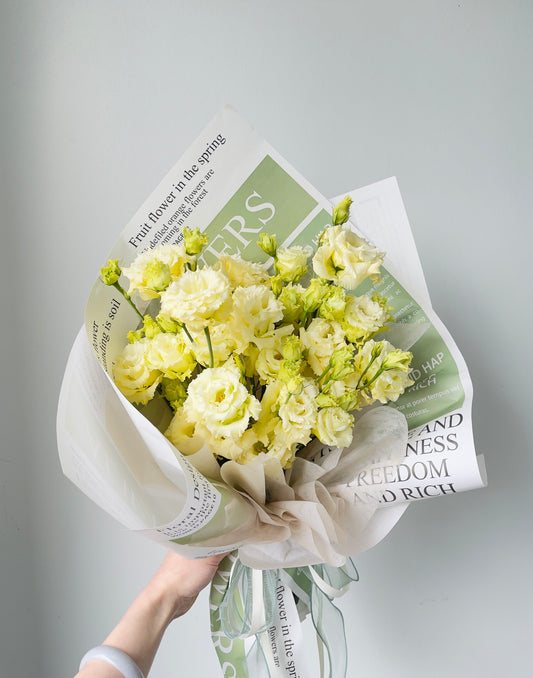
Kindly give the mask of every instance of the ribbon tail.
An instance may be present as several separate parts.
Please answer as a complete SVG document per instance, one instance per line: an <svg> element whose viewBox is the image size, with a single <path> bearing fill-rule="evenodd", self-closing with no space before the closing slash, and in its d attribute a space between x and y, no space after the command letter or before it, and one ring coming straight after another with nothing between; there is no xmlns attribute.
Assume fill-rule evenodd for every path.
<svg viewBox="0 0 533 678"><path fill-rule="evenodd" d="M231 575L236 558L233 553L222 560L211 583L209 602L212 641L220 663L223 678L249 678L246 657L244 640L237 638L228 638L222 629L221 604L227 593Z"/></svg>
<svg viewBox="0 0 533 678"><path fill-rule="evenodd" d="M329 678L345 678L347 669L347 650L343 615L339 609L333 604L328 596L317 586L313 586L311 594L311 615L316 632L319 651L322 678L324 677L323 651L320 652L322 643L326 647L329 663Z"/></svg>

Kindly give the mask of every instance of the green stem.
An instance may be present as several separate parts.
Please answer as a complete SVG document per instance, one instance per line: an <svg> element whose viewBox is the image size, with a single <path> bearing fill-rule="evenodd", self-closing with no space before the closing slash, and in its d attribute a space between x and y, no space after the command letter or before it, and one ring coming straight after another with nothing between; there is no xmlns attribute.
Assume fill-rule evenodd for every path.
<svg viewBox="0 0 533 678"><path fill-rule="evenodd" d="M326 377L326 375L333 369L330 362L328 362L328 364L323 372L319 377L317 382L320 388L322 380ZM324 382L324 386L329 380L329 379Z"/></svg>
<svg viewBox="0 0 533 678"><path fill-rule="evenodd" d="M365 388L367 388L386 370L383 366L380 366L376 373L372 378L366 385L365 383Z"/></svg>
<svg viewBox="0 0 533 678"><path fill-rule="evenodd" d="M369 369L375 361L377 357L378 356L374 356L369 362L364 370L360 376L356 386L356 390L360 390L359 388L362 380L365 375ZM374 381L375 377L371 380ZM362 387L365 388L366 386Z"/></svg>
<svg viewBox="0 0 533 678"><path fill-rule="evenodd" d="M126 300L131 306L143 322L144 318L131 299L130 295L124 290L118 281L114 283L113 284L113 285L123 296Z"/></svg>
<svg viewBox="0 0 533 678"><path fill-rule="evenodd" d="M195 341L188 330L185 324L184 323L180 323L180 327L181 327L192 344L196 343L195 342Z"/></svg>
<svg viewBox="0 0 533 678"><path fill-rule="evenodd" d="M212 345L208 326L204 327L204 331L206 338L209 352L210 360L210 367L213 368L214 366L214 358Z"/></svg>

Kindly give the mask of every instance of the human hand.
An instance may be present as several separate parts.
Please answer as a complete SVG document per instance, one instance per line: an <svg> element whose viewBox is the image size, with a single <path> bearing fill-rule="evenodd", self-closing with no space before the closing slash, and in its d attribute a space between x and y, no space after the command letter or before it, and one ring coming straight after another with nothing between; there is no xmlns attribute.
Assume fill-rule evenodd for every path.
<svg viewBox="0 0 533 678"><path fill-rule="evenodd" d="M196 560L189 560L173 552L169 551L149 584L154 590L170 602L172 609L172 619L179 617L189 610L201 590L211 581L221 561L227 555L226 553Z"/></svg>

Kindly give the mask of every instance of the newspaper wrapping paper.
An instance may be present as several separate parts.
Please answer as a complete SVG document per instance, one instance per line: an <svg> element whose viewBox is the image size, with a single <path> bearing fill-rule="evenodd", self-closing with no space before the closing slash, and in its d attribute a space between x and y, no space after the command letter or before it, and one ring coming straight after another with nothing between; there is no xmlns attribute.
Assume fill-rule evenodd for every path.
<svg viewBox="0 0 533 678"><path fill-rule="evenodd" d="M129 529L136 530L191 558L238 549L240 561L253 568L302 567L320 563L341 566L348 557L373 546L387 534L411 501L475 488L484 484L483 471L475 458L470 417L472 389L466 366L451 337L432 310L420 265L396 183L393 179L352 192L352 227L388 254L378 290L389 298L397 319L386 338L399 347L414 351L414 384L394 405L365 411L357 423L353 446L345 451L313 449L290 470L288 486L273 465L239 467L232 461L220 468L206 449L190 457L181 456L162 434L169 414L151 406L142 414L121 395L107 376L129 330L138 325L135 313L115 291L97 280L87 303L85 327L76 340L66 369L58 411L58 443L63 472L86 494ZM211 265L221 252L238 253L248 259L265 259L256 242L260 231L275 232L282 244L316 244L317 236L330 221L331 205L229 107L220 112L133 217L109 255L127 266L144 249L182 240L182 228L199 226L211 238L202 258ZM358 439L365 429L370 439Z"/></svg>

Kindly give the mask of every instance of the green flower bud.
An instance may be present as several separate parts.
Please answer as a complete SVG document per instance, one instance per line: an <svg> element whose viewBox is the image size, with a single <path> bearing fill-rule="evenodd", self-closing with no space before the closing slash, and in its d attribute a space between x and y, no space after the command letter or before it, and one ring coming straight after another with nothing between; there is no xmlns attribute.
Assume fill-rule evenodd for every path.
<svg viewBox="0 0 533 678"><path fill-rule="evenodd" d="M329 363L332 369L330 378L334 380L343 380L353 372L354 368L352 360L353 360L353 347L346 345L334 351L331 356Z"/></svg>
<svg viewBox="0 0 533 678"><path fill-rule="evenodd" d="M353 201L348 195L336 205L333 211L332 222L333 225L339 225L343 224L349 220L350 207Z"/></svg>
<svg viewBox="0 0 533 678"><path fill-rule="evenodd" d="M382 365L382 370L387 370L398 369L404 372L409 372L410 362L412 358L412 353L403 351L399 349L395 349L388 353L383 360Z"/></svg>
<svg viewBox="0 0 533 678"><path fill-rule="evenodd" d="M301 371L303 367L303 361L299 360L298 361L284 360L281 363L278 378L287 388L290 394L297 394L301 393L303 386L303 378L301 375Z"/></svg>
<svg viewBox="0 0 533 678"><path fill-rule="evenodd" d="M271 287L273 292L276 297L279 297L283 289L283 280L281 276L279 275L275 275L277 276L272 276L270 279Z"/></svg>
<svg viewBox="0 0 533 678"><path fill-rule="evenodd" d="M127 334L127 338L129 343L134 343L137 341L141 340L144 336L144 329L142 328L134 332L133 330L128 332Z"/></svg>
<svg viewBox="0 0 533 678"><path fill-rule="evenodd" d="M149 315L144 315L144 326L143 328L145 336L149 339L153 339L157 334L161 332L161 329L157 322Z"/></svg>
<svg viewBox="0 0 533 678"><path fill-rule="evenodd" d="M204 247L209 242L209 237L205 234L200 233L199 227L192 230L186 227L183 230L184 242L185 250L188 255L196 255L201 253Z"/></svg>
<svg viewBox="0 0 533 678"><path fill-rule="evenodd" d="M317 406L320 408L338 406L337 400L330 395L326 393L322 392L323 393L319 393L316 399Z"/></svg>
<svg viewBox="0 0 533 678"><path fill-rule="evenodd" d="M344 315L346 307L346 294L344 288L336 285L329 285L329 293L322 302L318 310L318 315L323 318L340 322L344 319Z"/></svg>
<svg viewBox="0 0 533 678"><path fill-rule="evenodd" d="M303 314L303 309L302 288L292 286L291 284L282 288L279 298L283 305L283 309L284 321L287 323L299 323Z"/></svg>
<svg viewBox="0 0 533 678"><path fill-rule="evenodd" d="M383 349L383 342L376 342L372 348L370 358L372 363L381 353Z"/></svg>
<svg viewBox="0 0 533 678"><path fill-rule="evenodd" d="M104 284L109 285L114 285L118 280L121 274L121 270L118 264L118 259L116 260L108 260L108 266L102 268L101 273Z"/></svg>
<svg viewBox="0 0 533 678"><path fill-rule="evenodd" d="M323 278L312 278L308 287L304 292L302 296L303 300L303 308L306 315L311 314L319 308L324 298L330 294L330 285Z"/></svg>
<svg viewBox="0 0 533 678"><path fill-rule="evenodd" d="M360 409L361 401L361 397L359 392L355 389L349 389L341 396L337 400L338 406L342 407L345 411L349 412L356 409Z"/></svg>
<svg viewBox="0 0 533 678"><path fill-rule="evenodd" d="M181 327L180 323L166 316L159 315L155 318L158 325L163 332L176 334L180 332Z"/></svg>
<svg viewBox="0 0 533 678"><path fill-rule="evenodd" d="M284 344L282 350L282 354L284 359L290 361L300 361L302 358L302 345L300 340L296 335L292 335L287 338Z"/></svg>
<svg viewBox="0 0 533 678"><path fill-rule="evenodd" d="M147 264L144 271L145 285L148 288L158 292L164 291L169 285L172 279L170 269L168 265L158 260L153 260Z"/></svg>
<svg viewBox="0 0 533 678"><path fill-rule="evenodd" d="M184 403L187 397L187 391L186 384L179 379L171 379L164 377L161 382L162 395L170 404L173 408L175 410Z"/></svg>
<svg viewBox="0 0 533 678"><path fill-rule="evenodd" d="M277 241L276 234L272 235L265 233L260 233L260 239L257 243L262 250L268 255L272 257L276 257L277 247Z"/></svg>

